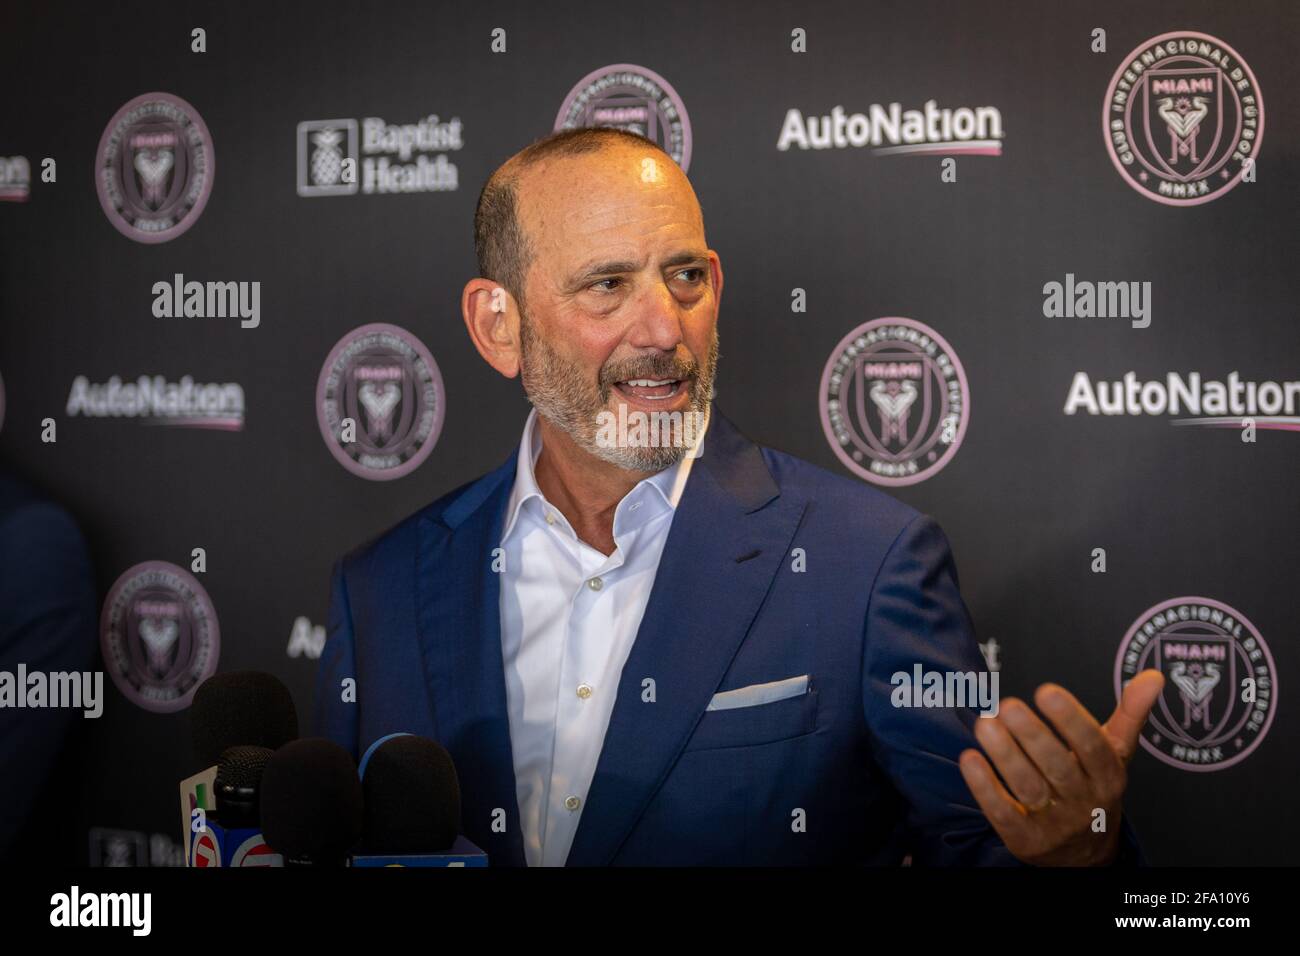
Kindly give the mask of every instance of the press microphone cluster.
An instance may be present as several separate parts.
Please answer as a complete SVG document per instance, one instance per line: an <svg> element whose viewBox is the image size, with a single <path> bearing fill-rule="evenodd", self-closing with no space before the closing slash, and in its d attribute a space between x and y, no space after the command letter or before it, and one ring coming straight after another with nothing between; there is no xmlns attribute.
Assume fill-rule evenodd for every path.
<svg viewBox="0 0 1300 956"><path fill-rule="evenodd" d="M192 711L195 750L201 761L216 760L212 807L206 807L203 775L191 779L191 817L203 824L193 833L190 866L374 867L379 866L487 866L487 855L459 834L461 809L459 782L449 753L435 741L405 733L381 737L368 748L359 767L346 749L324 738L297 739L297 717L289 690L274 676L253 671L214 676L197 690Z"/></svg>
<svg viewBox="0 0 1300 956"><path fill-rule="evenodd" d="M274 675L250 671L219 674L204 682L196 691L191 707L192 740L196 757L208 769L182 783L183 810L188 810L187 864L194 867L283 866L282 857L266 844L260 825L260 792L265 769L276 750L299 736L297 713L289 689Z"/></svg>

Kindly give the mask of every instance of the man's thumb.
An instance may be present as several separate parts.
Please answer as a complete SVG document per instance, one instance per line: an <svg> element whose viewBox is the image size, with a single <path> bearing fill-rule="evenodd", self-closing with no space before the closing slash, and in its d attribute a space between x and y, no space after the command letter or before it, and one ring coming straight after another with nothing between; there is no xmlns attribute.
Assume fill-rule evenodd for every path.
<svg viewBox="0 0 1300 956"><path fill-rule="evenodd" d="M1119 703L1103 728L1124 763L1128 762L1136 750L1139 734L1164 686L1164 676L1159 670L1147 669L1137 675L1125 686Z"/></svg>

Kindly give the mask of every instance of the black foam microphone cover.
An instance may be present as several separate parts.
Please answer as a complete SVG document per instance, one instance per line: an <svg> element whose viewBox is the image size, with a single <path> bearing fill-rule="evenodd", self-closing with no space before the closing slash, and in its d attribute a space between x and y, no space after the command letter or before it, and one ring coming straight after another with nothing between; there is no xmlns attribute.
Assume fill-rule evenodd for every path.
<svg viewBox="0 0 1300 956"><path fill-rule="evenodd" d="M284 857L286 866L303 865L330 866L345 864L348 853L355 847L362 833L363 802L362 789L356 765L348 751L325 738L307 738L286 744L270 757L262 774L260 799L261 829L268 846Z"/></svg>
<svg viewBox="0 0 1300 956"><path fill-rule="evenodd" d="M269 748L258 746L237 746L227 748L221 755L214 784L216 821L226 828L258 826L260 817L260 786L265 767L273 753Z"/></svg>
<svg viewBox="0 0 1300 956"><path fill-rule="evenodd" d="M368 854L414 854L443 852L452 845L461 829L461 799L458 779L452 759L446 749L431 739L404 734L386 741L369 756L362 781L365 816L363 846Z"/></svg>
<svg viewBox="0 0 1300 956"><path fill-rule="evenodd" d="M215 675L200 685L194 695L191 706L191 721L194 749L202 767L216 765L226 748L245 745L256 745L275 750L298 736L298 718L291 694L283 682L273 675L256 671L241 671Z"/></svg>

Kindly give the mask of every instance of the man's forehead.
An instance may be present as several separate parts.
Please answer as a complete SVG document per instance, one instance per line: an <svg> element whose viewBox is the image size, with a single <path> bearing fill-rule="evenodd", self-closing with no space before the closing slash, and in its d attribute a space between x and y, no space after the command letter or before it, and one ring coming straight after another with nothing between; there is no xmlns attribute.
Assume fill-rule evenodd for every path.
<svg viewBox="0 0 1300 956"><path fill-rule="evenodd" d="M553 230L569 227L579 228L584 220L603 211L610 213L618 208L646 203L662 207L678 206L684 218L695 220L699 214L693 190L678 166L666 155L650 148L643 149L619 143L590 153L546 158L519 172L516 190L519 217L530 234L534 228Z"/></svg>

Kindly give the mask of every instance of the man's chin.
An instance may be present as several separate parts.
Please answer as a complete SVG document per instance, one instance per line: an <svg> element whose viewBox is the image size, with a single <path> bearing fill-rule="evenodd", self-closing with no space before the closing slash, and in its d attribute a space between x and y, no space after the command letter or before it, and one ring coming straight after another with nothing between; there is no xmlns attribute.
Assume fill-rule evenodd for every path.
<svg viewBox="0 0 1300 956"><path fill-rule="evenodd" d="M689 450L683 447L644 447L618 443L607 443L598 432L594 440L582 443L588 453L603 461L629 471L654 473L677 464Z"/></svg>
<svg viewBox="0 0 1300 956"><path fill-rule="evenodd" d="M685 402L665 402L663 408L647 407L625 401L617 390L611 389L607 402L594 417L596 425L593 441L583 443L584 447L596 457L629 470L656 472L675 465L688 455L699 442L707 414L707 405L699 402L693 393L687 393Z"/></svg>

